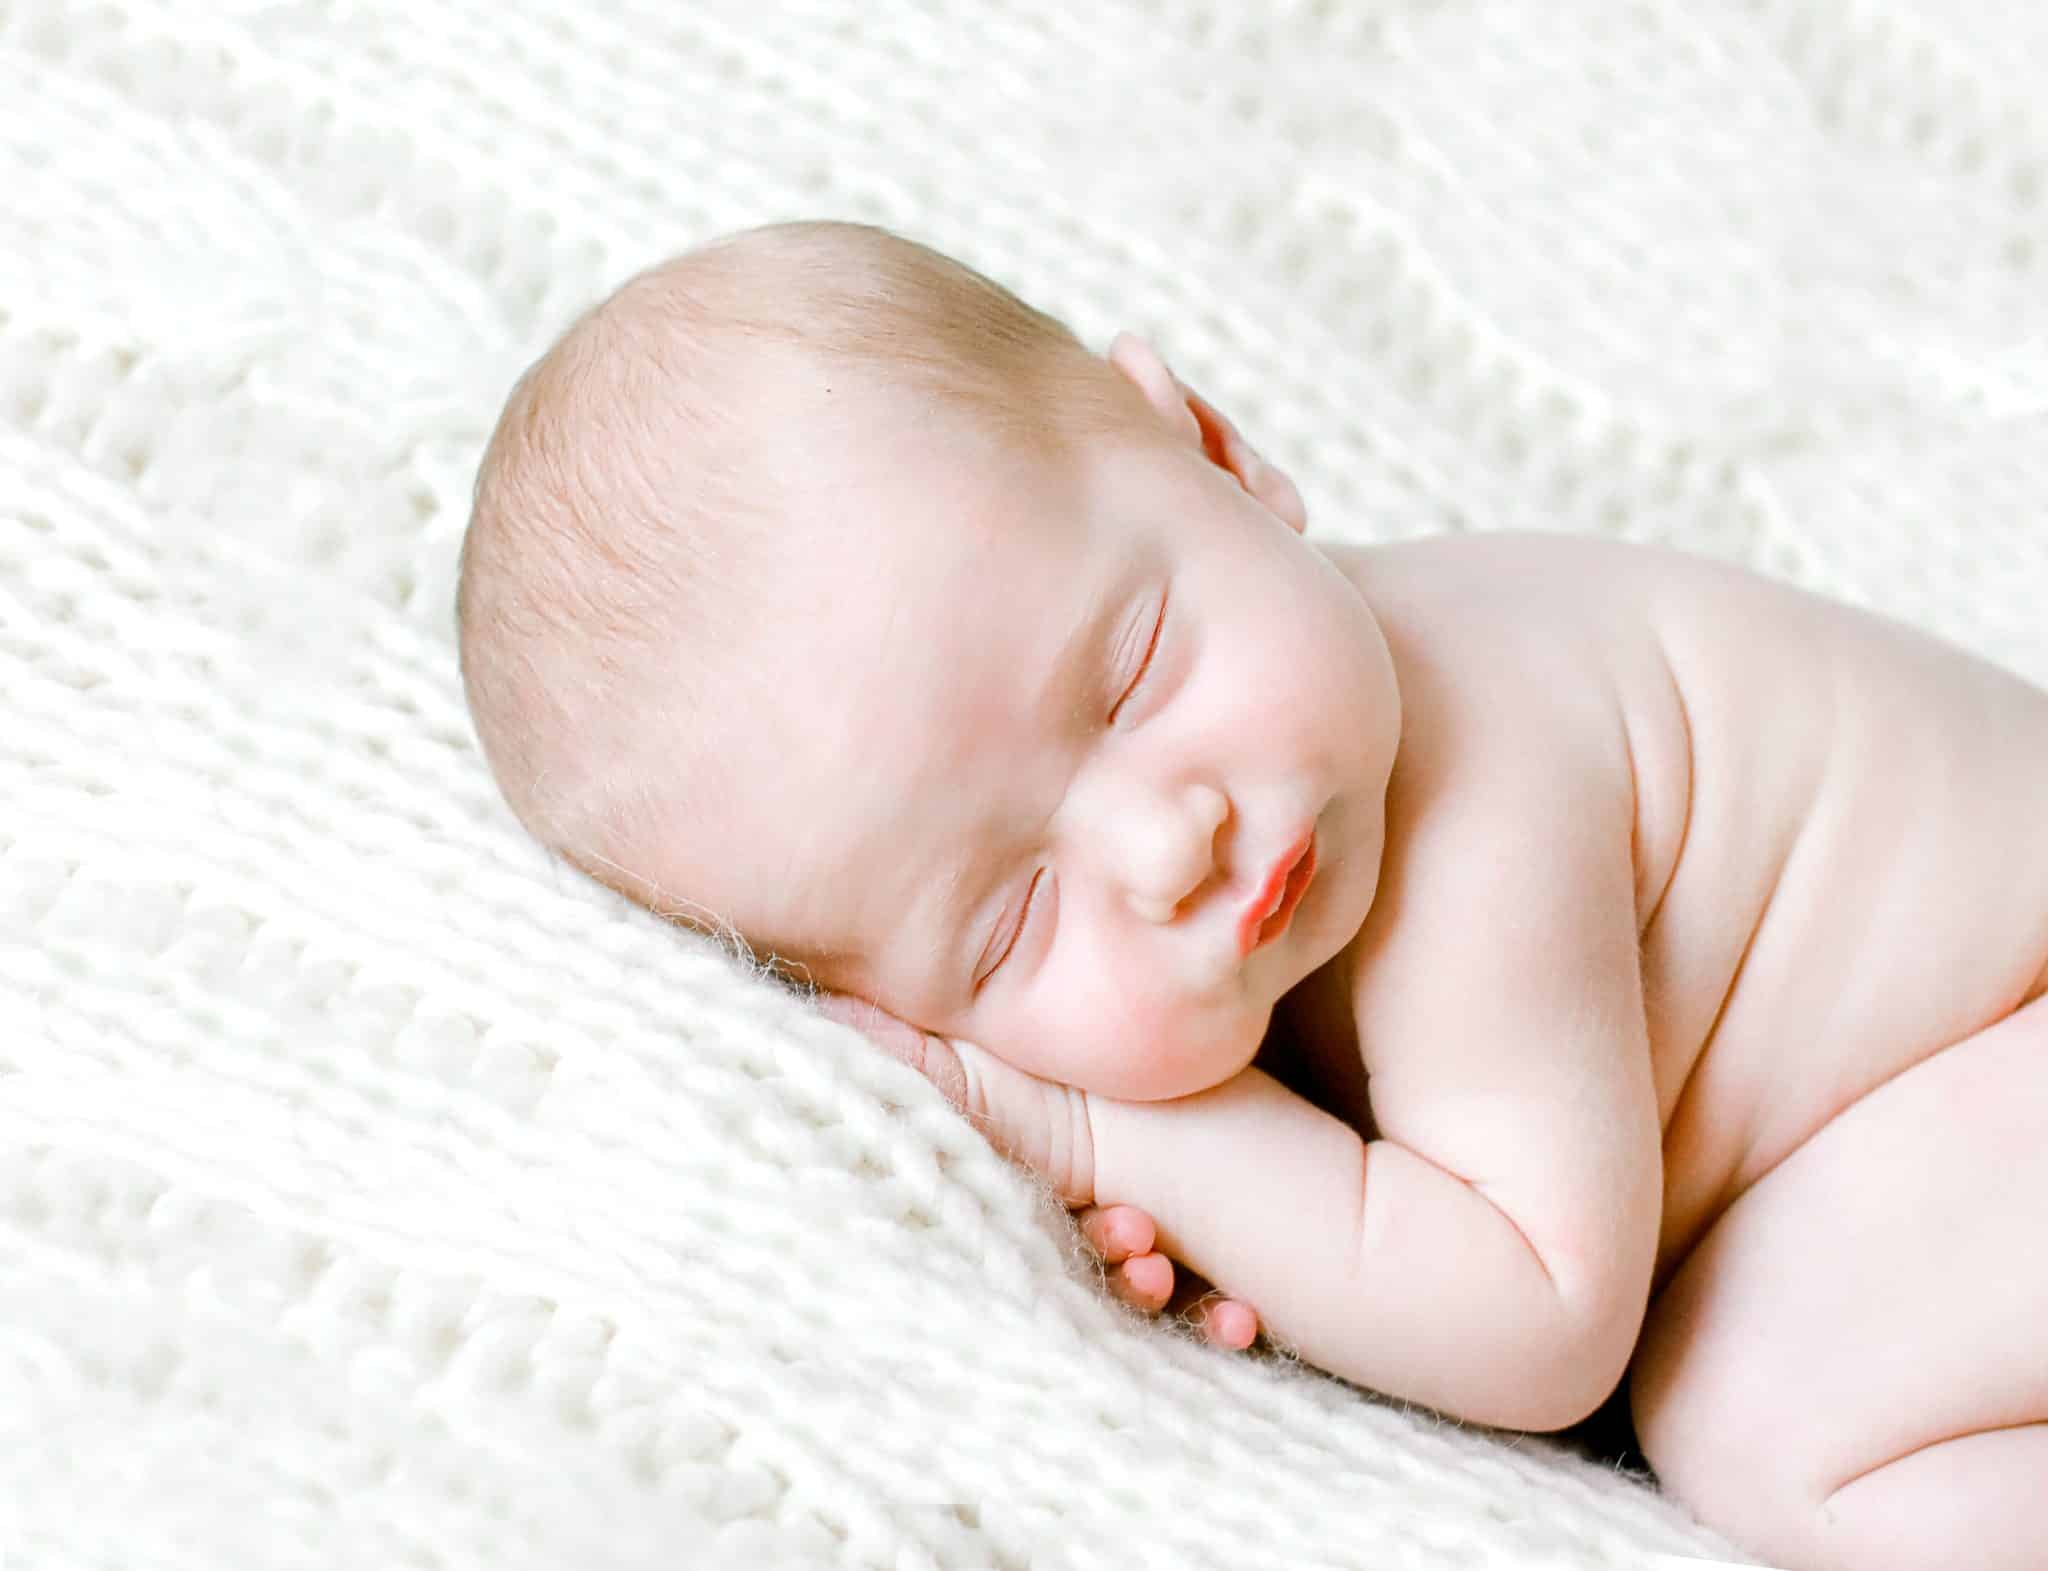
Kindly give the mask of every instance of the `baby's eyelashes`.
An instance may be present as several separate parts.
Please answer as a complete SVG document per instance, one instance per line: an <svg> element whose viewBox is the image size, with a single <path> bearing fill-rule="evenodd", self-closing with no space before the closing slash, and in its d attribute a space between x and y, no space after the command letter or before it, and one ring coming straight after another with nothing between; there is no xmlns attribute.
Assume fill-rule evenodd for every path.
<svg viewBox="0 0 2048 1571"><path fill-rule="evenodd" d="M1024 892L1024 906L1016 921L1010 924L1010 934L997 954L995 961L980 978L985 981L997 973L1006 959L1010 959L1010 952L1024 935L1024 924L1030 921L1030 907L1033 895L1038 894L1038 879L1044 878L1044 867L1032 876L1029 887Z"/></svg>
<svg viewBox="0 0 2048 1571"><path fill-rule="evenodd" d="M1027 890L1024 907L1003 941L1003 946L995 961L983 974L982 983L986 983L1004 963L1012 952L1022 940L1033 914L1040 882L1047 870L1041 869L1034 876Z"/></svg>
<svg viewBox="0 0 2048 1571"><path fill-rule="evenodd" d="M1130 700L1143 688L1149 675L1165 624L1166 602L1163 598L1137 672L1110 713L1109 722L1113 724Z"/></svg>

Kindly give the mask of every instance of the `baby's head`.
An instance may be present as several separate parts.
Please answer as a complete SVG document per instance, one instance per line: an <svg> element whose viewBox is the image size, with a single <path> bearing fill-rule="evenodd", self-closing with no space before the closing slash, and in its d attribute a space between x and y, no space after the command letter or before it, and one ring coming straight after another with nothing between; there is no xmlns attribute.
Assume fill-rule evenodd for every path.
<svg viewBox="0 0 2048 1571"><path fill-rule="evenodd" d="M575 867L664 916L742 940L807 983L857 996L1049 1078L1132 1101L1191 1095L1250 1062L1277 999L1351 939L1373 899L1400 708L1386 643L1358 588L1306 539L1299 493L1133 335L1095 356L1064 327L963 265L878 228L806 222L745 231L648 270L577 321L516 384L481 463L457 596L463 678L480 741L506 799L529 832ZM1290 925L1264 943L1247 914L1278 854L1313 829L1316 873Z"/></svg>

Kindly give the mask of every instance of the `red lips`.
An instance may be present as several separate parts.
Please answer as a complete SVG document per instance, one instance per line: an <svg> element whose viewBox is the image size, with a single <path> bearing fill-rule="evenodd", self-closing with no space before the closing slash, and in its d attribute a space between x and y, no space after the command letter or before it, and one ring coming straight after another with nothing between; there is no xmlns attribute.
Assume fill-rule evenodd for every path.
<svg viewBox="0 0 2048 1571"><path fill-rule="evenodd" d="M1280 935L1287 926L1316 870L1314 833L1312 828L1282 852L1239 918L1238 945L1241 958Z"/></svg>

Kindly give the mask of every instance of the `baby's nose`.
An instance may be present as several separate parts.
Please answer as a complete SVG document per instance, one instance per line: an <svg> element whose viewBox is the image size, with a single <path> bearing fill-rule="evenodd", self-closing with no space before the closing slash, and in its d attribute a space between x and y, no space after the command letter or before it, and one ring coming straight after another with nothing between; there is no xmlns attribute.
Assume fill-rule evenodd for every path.
<svg viewBox="0 0 2048 1571"><path fill-rule="evenodd" d="M1167 902L1148 898L1134 893L1129 903L1142 920L1157 925L1163 925L1171 921L1178 909L1179 901Z"/></svg>
<svg viewBox="0 0 2048 1571"><path fill-rule="evenodd" d="M1216 833L1229 815L1228 801L1214 788L1196 785L1185 790L1176 804L1160 811L1154 819L1155 832L1148 845L1127 844L1127 853L1134 853L1126 895L1133 910L1145 921L1161 925L1173 921L1188 901L1214 880L1216 869Z"/></svg>

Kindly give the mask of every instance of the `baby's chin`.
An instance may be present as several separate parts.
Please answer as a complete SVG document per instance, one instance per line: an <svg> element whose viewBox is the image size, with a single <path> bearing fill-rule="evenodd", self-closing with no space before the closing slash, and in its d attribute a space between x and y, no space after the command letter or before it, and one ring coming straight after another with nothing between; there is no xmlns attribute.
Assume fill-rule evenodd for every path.
<svg viewBox="0 0 2048 1571"><path fill-rule="evenodd" d="M1201 1094L1228 1082L1253 1064L1263 1047L1263 1030L1228 1044L1206 1049L1199 1058L1157 1068L1134 1083L1106 1093L1120 1100L1142 1102L1177 1100Z"/></svg>

